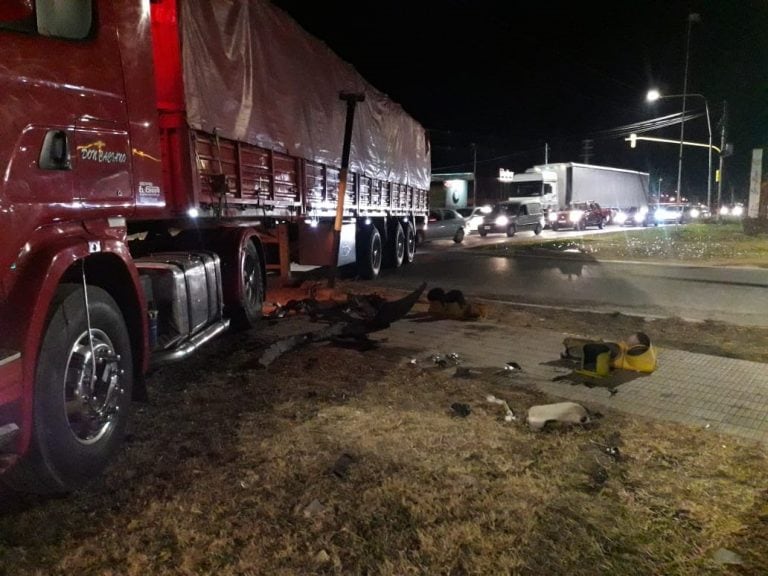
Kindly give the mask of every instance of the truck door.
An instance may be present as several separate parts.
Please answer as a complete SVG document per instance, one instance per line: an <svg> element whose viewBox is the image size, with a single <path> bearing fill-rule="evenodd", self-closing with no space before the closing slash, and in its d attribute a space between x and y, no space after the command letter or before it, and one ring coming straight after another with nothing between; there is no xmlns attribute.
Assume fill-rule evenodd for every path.
<svg viewBox="0 0 768 576"><path fill-rule="evenodd" d="M76 185L75 192L75 199L81 202L84 208L99 209L103 208L112 209L120 206L131 207L133 198L130 171L130 154L129 135L123 122L86 116L81 118L77 123L75 131L75 156L73 164Z"/></svg>

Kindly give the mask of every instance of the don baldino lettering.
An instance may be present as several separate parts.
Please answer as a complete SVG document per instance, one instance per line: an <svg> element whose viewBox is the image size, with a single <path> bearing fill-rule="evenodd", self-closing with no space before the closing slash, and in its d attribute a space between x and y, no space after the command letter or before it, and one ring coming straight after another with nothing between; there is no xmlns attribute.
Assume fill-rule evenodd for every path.
<svg viewBox="0 0 768 576"><path fill-rule="evenodd" d="M123 152L112 151L106 149L106 144L102 141L98 141L87 145L77 146L82 160L111 164L116 163L127 163L127 154Z"/></svg>

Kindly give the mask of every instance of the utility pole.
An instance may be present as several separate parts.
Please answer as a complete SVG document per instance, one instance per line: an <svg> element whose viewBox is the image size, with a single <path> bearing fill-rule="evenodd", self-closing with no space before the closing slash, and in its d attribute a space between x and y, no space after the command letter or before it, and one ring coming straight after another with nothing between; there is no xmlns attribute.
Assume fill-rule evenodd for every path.
<svg viewBox="0 0 768 576"><path fill-rule="evenodd" d="M721 205L721 199L723 176L724 157L726 150L726 135L727 113L727 105L726 101L723 101L723 110L720 123L721 125L721 139L719 161L718 178L717 201L717 213L719 219L719 212Z"/></svg>
<svg viewBox="0 0 768 576"><path fill-rule="evenodd" d="M589 139L584 139L582 142L582 162L585 164L589 164L591 160L593 149L593 140Z"/></svg>
<svg viewBox="0 0 768 576"><path fill-rule="evenodd" d="M681 199L681 186L682 168L683 152L684 132L686 105L686 101L688 78L689 63L690 41L692 22L700 22L700 15L696 13L692 13L688 15L688 22L686 46L686 54L684 74L684 83L682 97L681 129L680 134L679 160L677 186L677 202L679 203Z"/></svg>
<svg viewBox="0 0 768 576"><path fill-rule="evenodd" d="M472 143L473 153L473 207L477 207L477 187L478 183L477 176L477 147L475 143Z"/></svg>
<svg viewBox="0 0 768 576"><path fill-rule="evenodd" d="M545 165L549 163L548 156L549 158L549 148L548 143L545 142Z"/></svg>

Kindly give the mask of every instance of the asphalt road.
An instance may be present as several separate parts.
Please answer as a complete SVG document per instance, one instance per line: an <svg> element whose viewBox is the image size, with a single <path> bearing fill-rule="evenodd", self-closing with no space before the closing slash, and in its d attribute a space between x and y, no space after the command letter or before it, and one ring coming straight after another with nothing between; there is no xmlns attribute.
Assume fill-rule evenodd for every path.
<svg viewBox="0 0 768 576"><path fill-rule="evenodd" d="M396 270L384 270L376 283L385 286L412 289L422 281L447 289L461 289L465 294L495 300L633 314L651 317L676 316L693 320L717 320L739 325L754 326L768 326L768 269L690 266L609 261L597 261L528 256L507 257L491 256L471 248L479 244L506 243L510 240L500 234L483 239L473 233L459 246L449 240L431 241L419 247L415 264ZM510 241L520 242L533 234L524 231ZM557 232L558 239L585 233ZM555 236L554 232L546 231L541 236ZM610 227L603 232L615 231L615 227Z"/></svg>

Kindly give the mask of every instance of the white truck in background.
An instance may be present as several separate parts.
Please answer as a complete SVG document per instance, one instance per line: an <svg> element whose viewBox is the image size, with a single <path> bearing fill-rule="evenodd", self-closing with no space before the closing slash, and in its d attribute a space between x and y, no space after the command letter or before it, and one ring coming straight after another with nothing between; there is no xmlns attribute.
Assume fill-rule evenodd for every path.
<svg viewBox="0 0 768 576"><path fill-rule="evenodd" d="M594 202L602 207L618 211L632 208L647 209L649 189L649 174L625 169L574 163L553 163L531 167L524 173L514 174L511 179L504 179L501 184L508 200L521 200L537 198L545 212L552 213L567 210L575 203Z"/></svg>

